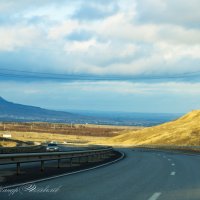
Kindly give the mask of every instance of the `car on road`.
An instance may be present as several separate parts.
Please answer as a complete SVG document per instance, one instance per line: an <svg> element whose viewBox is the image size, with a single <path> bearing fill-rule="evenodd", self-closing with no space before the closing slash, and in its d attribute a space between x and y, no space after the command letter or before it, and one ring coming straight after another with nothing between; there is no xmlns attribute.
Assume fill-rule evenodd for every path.
<svg viewBox="0 0 200 200"><path fill-rule="evenodd" d="M47 151L49 151L54 152L52 151L56 152L54 151L59 151L60 149L57 144L53 143L51 143L47 145L46 150Z"/></svg>

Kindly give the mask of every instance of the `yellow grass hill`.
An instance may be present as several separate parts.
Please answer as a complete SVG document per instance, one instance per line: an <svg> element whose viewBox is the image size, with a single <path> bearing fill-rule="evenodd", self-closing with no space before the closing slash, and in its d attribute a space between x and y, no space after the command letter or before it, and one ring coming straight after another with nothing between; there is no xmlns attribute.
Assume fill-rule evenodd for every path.
<svg viewBox="0 0 200 200"><path fill-rule="evenodd" d="M142 129L143 130L135 131L127 131L122 134L118 136L114 137L109 141L111 145L129 146L138 145L179 145L183 146L184 145L188 145L193 146L200 145L200 110L195 110L191 112L176 120L156 126Z"/></svg>

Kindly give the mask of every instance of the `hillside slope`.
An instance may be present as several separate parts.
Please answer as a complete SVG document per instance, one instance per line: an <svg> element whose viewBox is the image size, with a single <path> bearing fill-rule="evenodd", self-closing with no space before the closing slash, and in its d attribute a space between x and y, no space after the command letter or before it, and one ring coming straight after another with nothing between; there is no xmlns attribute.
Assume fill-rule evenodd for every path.
<svg viewBox="0 0 200 200"><path fill-rule="evenodd" d="M25 105L18 104L7 101L1 97L0 98L0 120L14 120L21 121L19 120L26 121L55 121L53 122L65 121L78 118L79 117L81 116L74 114L68 112L56 111L49 110L38 107Z"/></svg>
<svg viewBox="0 0 200 200"><path fill-rule="evenodd" d="M134 145L150 144L169 145L200 145L200 110L195 110L174 121L170 122L158 126L142 129L144 130L134 131L136 132L131 131L125 132L121 135L113 138L109 141L110 144L117 145L127 145L125 146Z"/></svg>

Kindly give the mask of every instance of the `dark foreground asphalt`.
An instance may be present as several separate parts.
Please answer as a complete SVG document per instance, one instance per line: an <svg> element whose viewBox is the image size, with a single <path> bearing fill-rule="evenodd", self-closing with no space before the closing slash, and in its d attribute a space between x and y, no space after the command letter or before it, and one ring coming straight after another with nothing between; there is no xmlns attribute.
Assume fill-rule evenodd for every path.
<svg viewBox="0 0 200 200"><path fill-rule="evenodd" d="M0 191L0 199L3 200L9 199L18 200L87 200L167 200L200 200L200 156L195 155L195 156L162 152L147 152L138 150L133 152L131 149L123 149L127 156L125 159L114 164L93 170L76 174L42 182L21 187Z"/></svg>

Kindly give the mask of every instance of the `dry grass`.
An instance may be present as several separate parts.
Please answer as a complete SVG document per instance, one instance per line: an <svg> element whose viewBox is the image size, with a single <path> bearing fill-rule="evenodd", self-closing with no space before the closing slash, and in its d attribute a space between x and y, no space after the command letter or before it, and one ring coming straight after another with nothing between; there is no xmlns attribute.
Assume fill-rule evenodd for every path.
<svg viewBox="0 0 200 200"><path fill-rule="evenodd" d="M107 142L112 145L128 146L139 145L192 145L190 146L196 145L200 145L200 110L196 110L191 112L180 118L174 121L157 126L148 128L144 128L143 130L135 131L136 132L130 131L126 131L121 135L112 138L108 141Z"/></svg>
<svg viewBox="0 0 200 200"><path fill-rule="evenodd" d="M0 141L0 147L14 147L18 144L16 142L10 141Z"/></svg>
<svg viewBox="0 0 200 200"><path fill-rule="evenodd" d="M56 141L61 143L65 142L70 143L84 144L88 144L89 142L93 142L99 140L103 140L105 141L107 137L84 136L66 135L60 134L40 133L30 132L18 132L13 131L9 132L12 136L12 139L16 139L25 142L30 141L36 143L34 144L39 144L45 142ZM15 146L14 144L12 145L12 142L5 142L5 140L2 144L2 146ZM0 137L6 132L2 131L0 133Z"/></svg>
<svg viewBox="0 0 200 200"><path fill-rule="evenodd" d="M74 131L74 135L59 134L47 133L25 132L21 132L11 131L13 139L24 141L28 141L39 142L39 143L48 141L69 142L86 145L91 144L121 146L149 145L173 145L200 146L200 110L196 110L191 112L184 116L174 121L170 122L157 126L148 128L132 129L121 128L117 129L117 132L118 136L112 137L103 137L103 134L98 134L98 138L97 136L76 135ZM85 129L96 130L99 128L101 130L106 130L108 129L114 131L117 127L113 127L110 129L110 127L99 127L95 126L95 128L90 125ZM3 133L1 130L0 135ZM76 129L77 131L80 129Z"/></svg>
<svg viewBox="0 0 200 200"><path fill-rule="evenodd" d="M5 123L0 123L0 131L7 131L30 132L43 133L60 134L69 135L84 136L105 137L111 137L119 135L122 130L133 129L138 129L138 127L127 127L119 126L121 127L116 126L112 126L94 125L86 124L88 125L74 124L73 125L69 124L43 123L7 123L3 122Z"/></svg>
<svg viewBox="0 0 200 200"><path fill-rule="evenodd" d="M63 143L63 142L77 144L82 145L93 144L97 144L106 143L109 138L120 134L124 130L131 130L135 131L142 128L140 127L113 126L95 125L90 124L84 125L77 124L75 125L60 124L40 123L0 123L0 138L3 134L8 133L12 135L12 139L21 141L26 142L33 142L36 144L38 144L51 141L55 141ZM19 143L13 141L1 142L0 140L0 146L15 146Z"/></svg>

